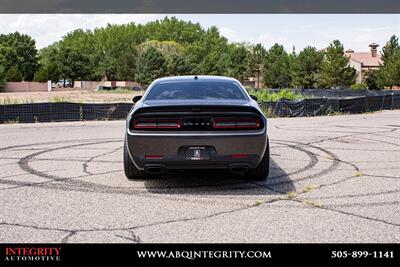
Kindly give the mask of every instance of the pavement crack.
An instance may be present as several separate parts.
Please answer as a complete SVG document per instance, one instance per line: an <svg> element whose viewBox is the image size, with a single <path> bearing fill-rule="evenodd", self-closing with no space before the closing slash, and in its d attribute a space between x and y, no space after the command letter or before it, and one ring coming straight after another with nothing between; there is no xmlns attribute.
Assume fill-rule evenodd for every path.
<svg viewBox="0 0 400 267"><path fill-rule="evenodd" d="M75 231L71 231L67 236L62 239L61 243L68 243L68 240L72 237L78 233Z"/></svg>
<svg viewBox="0 0 400 267"><path fill-rule="evenodd" d="M132 231L131 230L127 230L128 233L130 233L131 237L127 237L122 235L116 234L115 236L128 240L134 243L141 243L141 240L139 236Z"/></svg>
<svg viewBox="0 0 400 267"><path fill-rule="evenodd" d="M122 147L118 147L118 148L111 151L96 155L92 157L87 160L85 160L82 164L83 168L83 172L90 175L95 175L92 172L88 171L89 163L93 161L95 159L104 156L114 153L119 150L123 148Z"/></svg>

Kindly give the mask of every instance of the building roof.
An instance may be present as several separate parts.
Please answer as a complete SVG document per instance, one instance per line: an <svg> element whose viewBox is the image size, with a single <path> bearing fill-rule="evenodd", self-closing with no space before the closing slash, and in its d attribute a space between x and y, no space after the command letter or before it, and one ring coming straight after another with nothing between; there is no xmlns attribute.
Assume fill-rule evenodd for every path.
<svg viewBox="0 0 400 267"><path fill-rule="evenodd" d="M350 59L362 64L363 66L372 67L379 67L383 62L380 55L378 53L374 58L371 53L372 52L352 52L346 51L346 55L350 57Z"/></svg>

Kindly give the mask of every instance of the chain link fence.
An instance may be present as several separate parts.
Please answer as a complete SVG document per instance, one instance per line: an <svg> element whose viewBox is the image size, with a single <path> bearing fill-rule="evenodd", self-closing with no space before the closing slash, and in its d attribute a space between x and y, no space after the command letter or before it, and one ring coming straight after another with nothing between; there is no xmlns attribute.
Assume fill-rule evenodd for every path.
<svg viewBox="0 0 400 267"><path fill-rule="evenodd" d="M125 119L132 107L133 103L87 103L32 103L28 104L16 104L0 105L0 123L21 122L25 123L36 122L78 121L95 120L114 120ZM387 95L370 96L347 98L331 98L327 97L321 98L313 98L297 101L293 101L282 99L276 102L259 103L267 116L288 117L311 116L317 116L341 113L359 113L384 110L400 109L400 94L389 94Z"/></svg>

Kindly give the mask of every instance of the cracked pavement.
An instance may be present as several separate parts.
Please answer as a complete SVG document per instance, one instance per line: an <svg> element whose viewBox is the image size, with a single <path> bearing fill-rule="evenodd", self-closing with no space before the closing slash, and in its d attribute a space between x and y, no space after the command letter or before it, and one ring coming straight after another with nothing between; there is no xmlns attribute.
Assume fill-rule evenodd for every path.
<svg viewBox="0 0 400 267"><path fill-rule="evenodd" d="M271 149L270 177L267 182L251 182L222 173L183 173L155 179L128 181L123 174L122 150L125 121L77 122L0 125L0 243L17 242L68 242L72 243L101 242L135 243L168 242L353 242L400 242L400 111L384 111L370 114L300 118L269 118L269 133Z"/></svg>

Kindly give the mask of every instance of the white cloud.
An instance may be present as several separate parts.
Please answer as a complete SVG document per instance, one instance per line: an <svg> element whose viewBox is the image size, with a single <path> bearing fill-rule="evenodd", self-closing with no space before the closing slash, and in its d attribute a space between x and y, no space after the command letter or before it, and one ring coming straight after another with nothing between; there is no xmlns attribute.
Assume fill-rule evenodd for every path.
<svg viewBox="0 0 400 267"><path fill-rule="evenodd" d="M120 24L132 22L139 23L143 23L163 17L163 15L141 14L119 14L115 15L95 14L59 14L33 15L29 14L17 15L3 15L0 16L0 33L8 33L17 31L31 35L36 40L38 48L42 48L52 43L61 39L65 34L78 28L89 29L93 29L97 27L105 27L108 23L115 24Z"/></svg>
<svg viewBox="0 0 400 267"><path fill-rule="evenodd" d="M243 41L239 33L233 29L229 27L222 27L218 30L220 30L221 35L225 37L231 42L239 42Z"/></svg>

